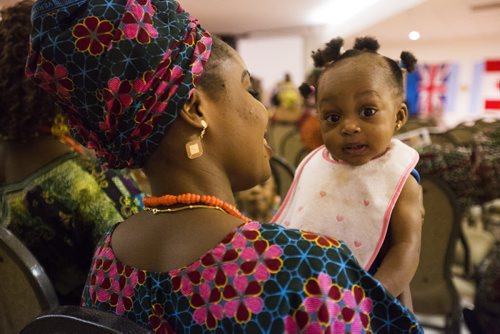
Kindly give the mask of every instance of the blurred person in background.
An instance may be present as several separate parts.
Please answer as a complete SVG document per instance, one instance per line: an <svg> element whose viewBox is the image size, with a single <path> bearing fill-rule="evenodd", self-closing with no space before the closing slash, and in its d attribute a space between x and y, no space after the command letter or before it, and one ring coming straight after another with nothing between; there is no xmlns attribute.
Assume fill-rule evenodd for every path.
<svg viewBox="0 0 500 334"><path fill-rule="evenodd" d="M96 244L108 227L139 211L141 203L141 194L133 181L122 173L116 172L99 165L87 152L68 135L68 125L52 97L25 78L24 73L29 46L29 36L31 29L30 15L33 2L25 0L13 6L1 10L0 31L0 192L1 222L25 244L44 268L53 284L61 304L78 304ZM65 95L72 89L69 82L63 79L65 71L56 66L47 68L47 84Z"/></svg>

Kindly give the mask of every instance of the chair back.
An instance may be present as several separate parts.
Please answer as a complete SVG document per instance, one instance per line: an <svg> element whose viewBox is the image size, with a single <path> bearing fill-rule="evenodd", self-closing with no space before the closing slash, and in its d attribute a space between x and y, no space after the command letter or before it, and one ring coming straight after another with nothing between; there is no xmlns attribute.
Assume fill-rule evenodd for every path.
<svg viewBox="0 0 500 334"><path fill-rule="evenodd" d="M437 177L422 175L421 183L423 190L423 199L425 211L425 215L422 233L421 252L419 265L416 273L410 285L414 309L417 314L428 315L440 315L445 317L446 321L445 328L454 330L458 328L460 314L459 299L457 291L452 281L451 269L456 241L459 236L460 220L460 212L454 195L445 183Z"/></svg>
<svg viewBox="0 0 500 334"><path fill-rule="evenodd" d="M445 133L439 132L431 132L430 135L430 139L432 144L436 144L438 145L452 147L456 145L454 141Z"/></svg>
<svg viewBox="0 0 500 334"><path fill-rule="evenodd" d="M0 333L17 333L31 320L44 311L50 310L58 305L58 300L54 289L47 275L42 267L31 253L22 243L19 239L3 226L0 226Z"/></svg>
<svg viewBox="0 0 500 334"><path fill-rule="evenodd" d="M451 140L455 145L461 145L465 146L470 145L473 143L474 139L474 135L476 131L478 130L473 127L469 127L464 126L460 127L457 127L450 129L446 132L446 134Z"/></svg>
<svg viewBox="0 0 500 334"><path fill-rule="evenodd" d="M42 314L37 317L24 328L20 333L23 334L41 334L58 333L63 334L67 333L76 334L84 333L101 334L116 334L120 333L127 334L141 334L152 333L151 331L130 320L115 314L93 309L69 305L64 306L60 306L53 310Z"/></svg>
<svg viewBox="0 0 500 334"><path fill-rule="evenodd" d="M277 194L281 197L282 201L285 197L291 184L292 184L295 170L293 166L290 165L287 161L282 158L278 156L272 156L270 163L272 173L277 189Z"/></svg>
<svg viewBox="0 0 500 334"><path fill-rule="evenodd" d="M301 160L304 156L303 151L306 147L302 141L299 130L297 128L293 128L283 135L279 144L279 149L278 154L291 164L294 164L294 167L297 167Z"/></svg>
<svg viewBox="0 0 500 334"><path fill-rule="evenodd" d="M280 144L284 136L294 129L296 130L296 125L294 124L286 123L274 122L269 124L267 135L267 139L268 143L272 148L276 154L280 154L279 149Z"/></svg>

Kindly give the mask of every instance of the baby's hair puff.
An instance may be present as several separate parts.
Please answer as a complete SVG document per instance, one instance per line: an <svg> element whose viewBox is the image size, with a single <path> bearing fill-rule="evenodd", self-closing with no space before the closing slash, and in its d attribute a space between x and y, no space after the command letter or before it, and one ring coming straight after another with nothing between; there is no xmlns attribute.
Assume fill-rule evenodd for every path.
<svg viewBox="0 0 500 334"><path fill-rule="evenodd" d="M353 48L342 53L343 39L339 37L333 39L327 43L324 48L312 52L312 57L315 66L323 68L323 73L328 69L343 60L366 54L371 54L376 55L384 59L401 94L403 93L403 68L409 73L413 72L416 66L417 60L413 54L407 51L403 51L400 56L399 62L378 53L380 46L377 40L374 37L366 36L356 38Z"/></svg>
<svg viewBox="0 0 500 334"><path fill-rule="evenodd" d="M315 67L320 67L318 68L324 67L328 64L337 60L341 55L341 51L343 44L343 38L338 37L326 43L325 48L321 50L319 48L316 52L312 52L312 58L314 62Z"/></svg>
<svg viewBox="0 0 500 334"><path fill-rule="evenodd" d="M401 64L402 67L406 69L409 73L413 72L415 70L415 66L417 62L417 60L413 54L407 51L403 51L400 56Z"/></svg>
<svg viewBox="0 0 500 334"><path fill-rule="evenodd" d="M359 50L360 51L364 51L377 53L380 47L380 46L377 40L371 37L358 37L360 38L356 38L355 43L353 49Z"/></svg>

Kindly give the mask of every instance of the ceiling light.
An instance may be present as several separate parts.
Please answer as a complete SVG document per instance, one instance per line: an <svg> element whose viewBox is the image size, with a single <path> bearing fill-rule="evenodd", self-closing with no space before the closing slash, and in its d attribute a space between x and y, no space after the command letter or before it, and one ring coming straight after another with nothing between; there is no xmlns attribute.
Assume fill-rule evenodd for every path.
<svg viewBox="0 0 500 334"><path fill-rule="evenodd" d="M415 41L419 39L420 37L420 33L417 31L411 31L408 35L409 39Z"/></svg>

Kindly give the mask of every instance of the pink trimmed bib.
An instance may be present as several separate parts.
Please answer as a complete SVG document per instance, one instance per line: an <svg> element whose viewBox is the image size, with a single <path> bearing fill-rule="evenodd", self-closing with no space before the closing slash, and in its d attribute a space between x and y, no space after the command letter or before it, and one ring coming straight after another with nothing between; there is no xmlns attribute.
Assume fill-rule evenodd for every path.
<svg viewBox="0 0 500 334"><path fill-rule="evenodd" d="M418 162L419 156L414 149L396 139L392 139L390 148L384 155L361 166L353 166L333 160L325 146L321 146L307 156L298 167L294 180L282 205L271 222L289 227L324 234L344 241L353 253L362 267L367 271L375 259L384 241L393 208L409 175Z"/></svg>

